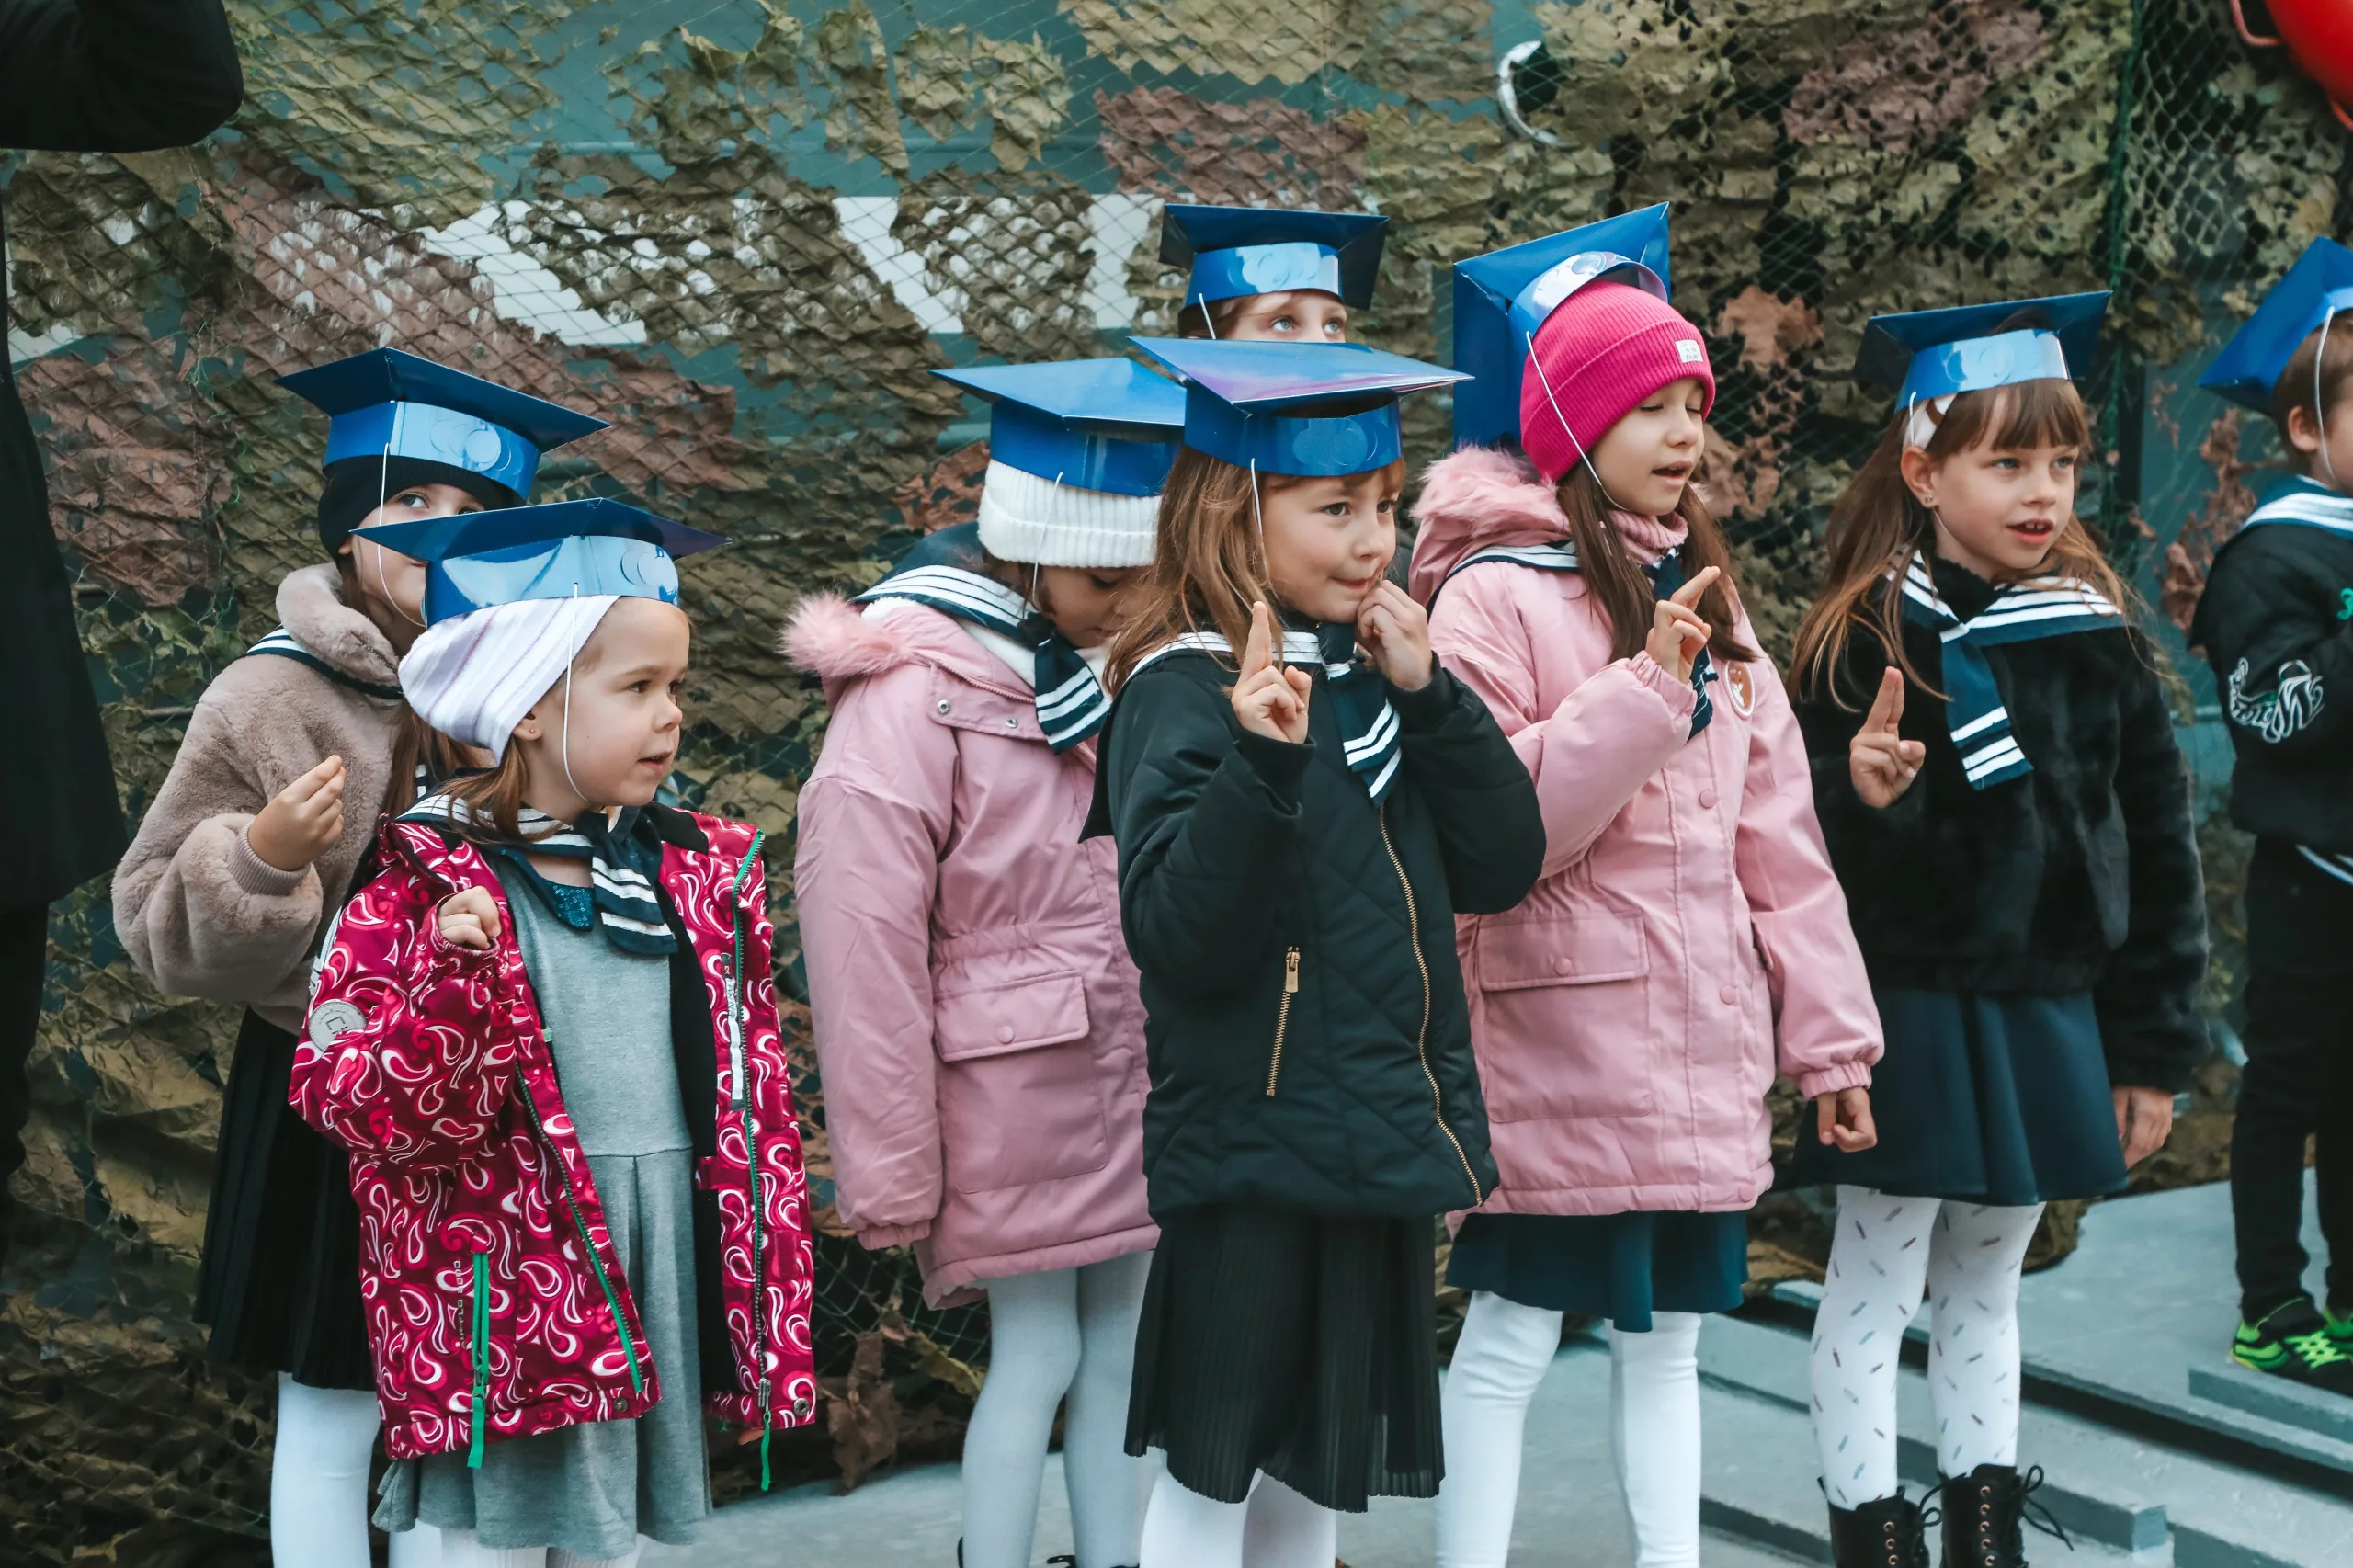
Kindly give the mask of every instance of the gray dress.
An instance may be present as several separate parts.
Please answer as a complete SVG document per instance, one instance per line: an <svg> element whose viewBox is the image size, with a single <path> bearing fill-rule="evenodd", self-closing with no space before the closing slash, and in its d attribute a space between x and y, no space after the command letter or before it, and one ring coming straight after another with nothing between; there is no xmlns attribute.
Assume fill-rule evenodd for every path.
<svg viewBox="0 0 2353 1568"><path fill-rule="evenodd" d="M671 1051L668 959L622 953L597 930L578 930L553 913L527 871L494 856L553 1052L565 1104L585 1153L658 1369L664 1396L640 1419L577 1425L538 1436L486 1445L482 1468L471 1471L462 1451L397 1462L387 1471L374 1523L391 1532L421 1521L448 1529L472 1529L484 1548L554 1548L589 1558L622 1557L644 1536L669 1545L688 1542L710 1508L697 1344L691 1146ZM586 891L563 889L556 894L585 911Z"/></svg>

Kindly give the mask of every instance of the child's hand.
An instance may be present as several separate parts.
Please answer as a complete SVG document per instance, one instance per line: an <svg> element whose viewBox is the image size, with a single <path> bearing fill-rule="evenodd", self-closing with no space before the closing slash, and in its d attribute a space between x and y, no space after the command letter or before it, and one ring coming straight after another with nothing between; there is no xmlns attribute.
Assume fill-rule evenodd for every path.
<svg viewBox="0 0 2353 1568"><path fill-rule="evenodd" d="M2174 1096L2160 1089L2143 1086L2116 1086L2112 1091L2119 1138L2128 1169L2158 1150L2168 1140L2173 1123Z"/></svg>
<svg viewBox="0 0 2353 1568"><path fill-rule="evenodd" d="M1818 1141L1848 1153L1861 1152L1876 1145L1877 1134L1870 1106L1868 1089L1853 1086L1817 1097Z"/></svg>
<svg viewBox="0 0 2353 1568"><path fill-rule="evenodd" d="M1308 708L1312 687L1306 672L1272 664L1273 618L1264 600L1254 603L1252 624L1231 699L1237 720L1247 732L1292 744L1304 744L1308 737Z"/></svg>
<svg viewBox="0 0 2353 1568"><path fill-rule="evenodd" d="M1714 565L1703 569L1667 598L1655 602L1653 627L1645 639L1645 650L1653 660L1681 681L1688 681L1695 660L1711 637L1711 629L1694 608L1700 597L1721 574Z"/></svg>
<svg viewBox="0 0 2353 1568"><path fill-rule="evenodd" d="M275 869L288 872L301 871L337 842L343 828L342 796L347 776L340 757L332 755L287 786L256 814L246 828L246 842L255 856Z"/></svg>
<svg viewBox="0 0 2353 1568"><path fill-rule="evenodd" d="M465 889L443 901L438 909L438 929L443 939L453 945L484 951L494 946L502 928L496 903L487 891L478 887Z"/></svg>
<svg viewBox="0 0 2353 1568"><path fill-rule="evenodd" d="M1358 617L1358 637L1375 665L1392 686L1407 691L1421 689L1432 678L1433 662L1427 611L1394 584L1383 578L1363 603Z"/></svg>
<svg viewBox="0 0 2353 1568"><path fill-rule="evenodd" d="M1898 731L1904 702L1904 678L1901 670L1891 665L1885 671L1874 704L1850 744L1850 777L1857 793L1869 807L1882 808L1891 805L1909 789L1925 759L1925 746L1922 742L1902 739Z"/></svg>

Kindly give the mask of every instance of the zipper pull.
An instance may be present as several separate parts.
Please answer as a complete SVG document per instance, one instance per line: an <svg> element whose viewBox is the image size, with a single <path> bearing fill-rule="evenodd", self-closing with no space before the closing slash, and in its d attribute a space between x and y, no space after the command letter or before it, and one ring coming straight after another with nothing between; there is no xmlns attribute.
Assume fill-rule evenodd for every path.
<svg viewBox="0 0 2353 1568"><path fill-rule="evenodd" d="M1294 947L1287 949L1285 963L1285 976L1284 990L1286 994L1296 994L1300 987L1301 953L1298 948Z"/></svg>

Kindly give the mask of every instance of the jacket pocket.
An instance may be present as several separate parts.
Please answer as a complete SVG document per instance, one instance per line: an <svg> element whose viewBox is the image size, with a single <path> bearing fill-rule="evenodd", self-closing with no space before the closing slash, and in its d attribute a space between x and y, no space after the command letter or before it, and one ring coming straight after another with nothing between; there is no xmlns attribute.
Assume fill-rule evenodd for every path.
<svg viewBox="0 0 2353 1568"><path fill-rule="evenodd" d="M1482 1018L1473 1039L1490 1119L1500 1122L1572 1117L1640 1117L1655 1110L1653 1080L1656 1046L1652 1035L1649 993L1650 955L1642 923L1632 916L1590 915L1569 918L1484 924L1475 952Z"/></svg>
<svg viewBox="0 0 2353 1568"><path fill-rule="evenodd" d="M1098 1171L1109 1158L1107 1102L1112 1085L1094 1054L1084 980L1076 973L1061 971L937 995L934 1034L942 1065L939 1096L948 1181L955 1192L983 1192Z"/></svg>

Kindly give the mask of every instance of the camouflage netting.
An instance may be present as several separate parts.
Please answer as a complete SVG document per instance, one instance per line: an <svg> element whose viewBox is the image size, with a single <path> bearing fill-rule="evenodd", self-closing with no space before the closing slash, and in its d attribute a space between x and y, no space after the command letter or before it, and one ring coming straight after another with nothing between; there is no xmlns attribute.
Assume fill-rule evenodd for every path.
<svg viewBox="0 0 2353 1568"><path fill-rule="evenodd" d="M324 423L270 384L280 372L389 343L599 413L615 426L550 466L552 494L626 495L733 537L685 574L702 636L686 766L699 803L767 825L788 942L792 803L822 729L821 707L771 651L788 605L806 590L869 583L915 532L969 515L984 455L973 410L926 371L952 362L1116 351L1125 331L1167 327L1178 289L1152 247L1164 199L1379 208L1395 220L1379 299L1359 335L1420 356L1445 352L1451 260L1656 199L1675 202L1677 302L1709 332L1722 381L1710 485L1742 549L1749 603L1772 648L1784 652L1810 585L1824 508L1878 432L1879 404L1839 380L1869 313L1938 302L2114 286L2124 332L2094 384L2115 462L2090 503L2154 599L2177 609L2245 506L2262 441L2188 390L2199 363L2312 235L2345 232L2345 136L2292 64L2239 44L2221 0L1519 0L1082 1L978 7L717 0L676 28L663 10L560 0L231 0L251 90L237 121L196 151L120 157L28 154L0 165L14 240L12 355L37 425L126 803L137 812L159 785L203 684L272 621L273 584L315 556L310 521ZM209 1366L187 1314L234 1012L159 997L124 962L99 883L61 907L23 1196L35 1218L0 1288L0 1517L17 1562L246 1562L260 1551L270 1391ZM819 1331L828 1422L795 1452L846 1475L950 1443L985 1355L979 1314L923 1311L909 1260L825 1235ZM1506 126L1491 96L1504 50L1541 40L1515 80L1532 139ZM2218 824L2208 834L2226 949L2242 846ZM1803 1268L1802 1214L1760 1236L1761 1270ZM1414 403L1415 454L1443 449L1445 405ZM2211 696L2185 660L2184 722L2202 722ZM822 1089L804 1082L823 1193ZM2200 1108L2222 1115L2225 1069ZM2233 948L2213 1000L2228 1009Z"/></svg>

